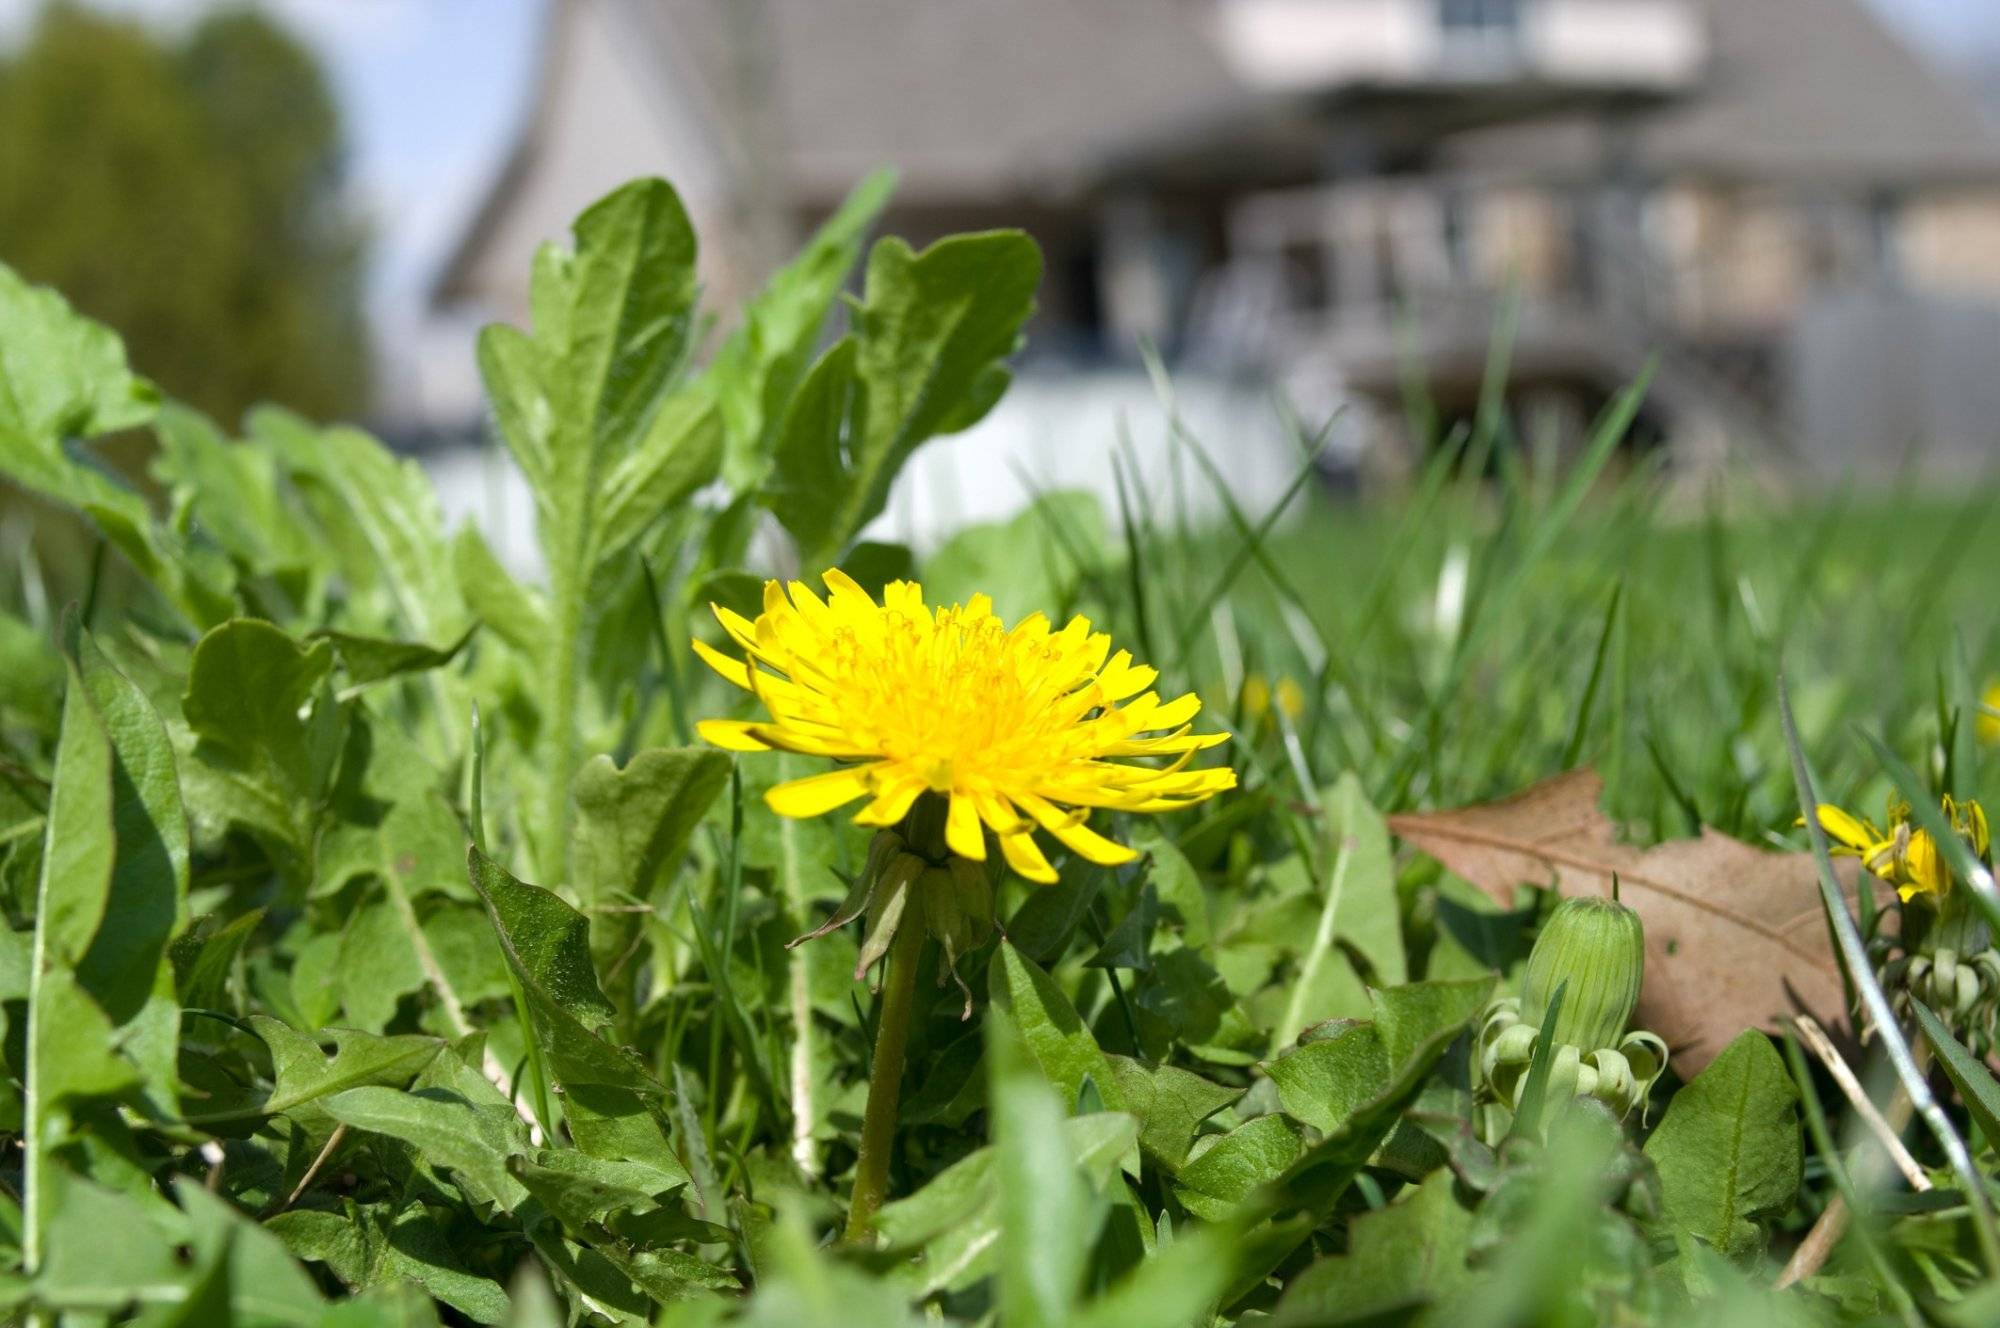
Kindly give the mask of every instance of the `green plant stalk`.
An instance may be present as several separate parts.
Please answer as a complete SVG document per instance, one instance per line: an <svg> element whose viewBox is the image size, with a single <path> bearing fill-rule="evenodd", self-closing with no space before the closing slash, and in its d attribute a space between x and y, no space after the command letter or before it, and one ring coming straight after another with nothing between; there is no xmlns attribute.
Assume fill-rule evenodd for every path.
<svg viewBox="0 0 2000 1328"><path fill-rule="evenodd" d="M907 910L888 955L881 1010L876 1035L859 1153L844 1238L852 1243L861 1240L885 1198L907 1046L912 1002L926 931L921 916Z"/></svg>
<svg viewBox="0 0 2000 1328"><path fill-rule="evenodd" d="M551 589L554 600L541 710L546 729L543 801L535 852L543 878L553 881L568 880L568 828L572 777L576 763L579 654L585 608L582 584L589 562L580 549L567 565L552 569Z"/></svg>

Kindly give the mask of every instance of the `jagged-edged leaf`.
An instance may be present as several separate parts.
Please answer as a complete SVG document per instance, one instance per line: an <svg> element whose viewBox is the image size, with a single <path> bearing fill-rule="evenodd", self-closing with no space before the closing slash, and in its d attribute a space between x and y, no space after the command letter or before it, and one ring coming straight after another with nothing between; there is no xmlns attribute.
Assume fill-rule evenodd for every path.
<svg viewBox="0 0 2000 1328"><path fill-rule="evenodd" d="M466 1270L439 1221L419 1202L397 1211L385 1205L350 1206L344 1213L297 1209L279 1214L267 1223L297 1258L323 1264L345 1285L357 1291L401 1280L409 1280L478 1324L501 1324L509 1310L506 1293L497 1282Z"/></svg>
<svg viewBox="0 0 2000 1328"><path fill-rule="evenodd" d="M379 637L327 629L314 632L311 639L331 641L350 686L357 688L405 674L444 667L456 658L470 640L475 627L468 626L456 639L444 645L436 646L421 642Z"/></svg>
<svg viewBox="0 0 2000 1328"><path fill-rule="evenodd" d="M647 527L716 477L723 453L723 425L720 411L699 392L687 391L670 396L658 410L630 453L618 459L602 480L599 544L599 557L607 563L629 548Z"/></svg>
<svg viewBox="0 0 2000 1328"><path fill-rule="evenodd" d="M343 1029L323 1030L335 1048L329 1057L313 1039L266 1015L252 1015L247 1022L270 1051L274 1079L269 1094L258 1103L191 1115L191 1121L210 1122L281 1114L345 1089L367 1085L401 1086L411 1081L446 1045L438 1039L414 1035L380 1036Z"/></svg>
<svg viewBox="0 0 2000 1328"><path fill-rule="evenodd" d="M575 888L586 906L626 906L645 902L662 876L678 863L691 834L728 781L730 761L724 752L698 748L657 748L638 752L621 768L608 756L594 757L579 770L575 783L576 822L571 856ZM626 915L605 913L598 917L599 954L616 945L606 959L615 959L635 923Z"/></svg>
<svg viewBox="0 0 2000 1328"><path fill-rule="evenodd" d="M1062 1097L1065 1111L1075 1110L1086 1079L1094 1085L1104 1106L1118 1112L1127 1108L1123 1090L1107 1058L1070 1001L1049 975L1011 943L1000 943L989 969L993 1006L1011 1018L1034 1062Z"/></svg>
<svg viewBox="0 0 2000 1328"><path fill-rule="evenodd" d="M1283 1114L1272 1114L1254 1118L1226 1134L1215 1137L1210 1147L1195 1152L1176 1172L1175 1194L1185 1208L1199 1217L1216 1222L1232 1215L1243 1200L1283 1174L1299 1156L1302 1136L1297 1126Z"/></svg>
<svg viewBox="0 0 2000 1328"><path fill-rule="evenodd" d="M446 643L455 639L467 628L466 613L444 535L443 519L428 476L414 459L396 456L364 431L348 426L317 427L303 418L273 407L251 411L247 424L252 441L269 450L302 493L329 540L351 603L341 629L428 643Z"/></svg>
<svg viewBox="0 0 2000 1328"><path fill-rule="evenodd" d="M580 1232L622 1213L643 1214L659 1207L663 1197L691 1183L684 1169L670 1172L642 1162L590 1156L575 1150L543 1150L510 1160L509 1168L522 1185L572 1232Z"/></svg>
<svg viewBox="0 0 2000 1328"><path fill-rule="evenodd" d="M446 1169L470 1197L505 1211L513 1211L528 1193L509 1171L509 1161L527 1151L526 1126L503 1101L496 1113L441 1087L420 1087L407 1091L377 1086L360 1086L329 1095L320 1101L321 1110L352 1129L386 1135L410 1145L429 1166Z"/></svg>
<svg viewBox="0 0 2000 1328"><path fill-rule="evenodd" d="M800 544L806 565L826 565L884 507L892 480L916 447L927 439L967 428L985 414L1005 390L1010 376L1001 363L1015 348L1041 276L1041 255L1032 240L1017 231L947 237L918 254L897 238L881 241L871 250L862 298L854 308L853 330L815 363L794 394L780 430L774 466L764 488L764 500Z"/></svg>
<svg viewBox="0 0 2000 1328"><path fill-rule="evenodd" d="M344 735L345 715L324 686L333 663L333 647L324 641L305 648L272 624L258 619L238 618L217 626L201 638L192 655L182 710L195 740L194 758L221 787L215 812L259 832L292 878L310 880L320 813L334 774Z"/></svg>
<svg viewBox="0 0 2000 1328"><path fill-rule="evenodd" d="M176 526L213 541L243 568L259 575L312 568L317 553L306 529L282 498L277 461L268 449L229 442L210 419L187 407L168 402L160 411L157 426L161 449L152 466L153 475L170 489Z"/></svg>
<svg viewBox="0 0 2000 1328"><path fill-rule="evenodd" d="M1128 1057L1112 1054L1107 1058L1126 1109L1140 1120L1140 1146L1170 1171L1176 1171L1186 1160L1201 1123L1242 1096L1244 1090L1218 1084L1189 1071L1170 1065L1145 1065Z"/></svg>
<svg viewBox="0 0 2000 1328"><path fill-rule="evenodd" d="M518 582L503 566L476 527L468 524L459 531L451 547L451 560L469 609L487 630L529 657L538 657L548 646L548 609L543 597L533 588Z"/></svg>
<svg viewBox="0 0 2000 1328"><path fill-rule="evenodd" d="M1281 1055L1266 1070L1278 1089L1280 1101L1289 1116L1328 1134L1378 1093L1389 1076L1390 1062L1373 1024L1355 1021Z"/></svg>
<svg viewBox="0 0 2000 1328"><path fill-rule="evenodd" d="M783 409L806 369L830 309L859 258L864 235L886 203L896 183L893 171L881 170L864 179L820 227L796 257L776 272L744 309L741 324L714 356L704 377L721 412L727 440L722 473L733 491L755 488L769 468L773 433L782 419Z"/></svg>
<svg viewBox="0 0 2000 1328"><path fill-rule="evenodd" d="M31 285L0 263L0 472L22 487L83 514L140 573L156 584L190 621L202 627L226 617L232 606L226 568L200 564L154 517L144 497L102 467L68 449L69 442L141 426L152 419L160 401L156 388L129 372L122 343L113 331L80 315L55 291Z"/></svg>
<svg viewBox="0 0 2000 1328"><path fill-rule="evenodd" d="M634 1054L605 1040L601 1032L613 1015L591 965L587 920L552 893L517 880L474 848L468 850L471 881L485 903L547 1067L564 1091L564 1115L578 1148L597 1156L633 1159L661 1166L674 1155L656 1104L665 1091Z"/></svg>

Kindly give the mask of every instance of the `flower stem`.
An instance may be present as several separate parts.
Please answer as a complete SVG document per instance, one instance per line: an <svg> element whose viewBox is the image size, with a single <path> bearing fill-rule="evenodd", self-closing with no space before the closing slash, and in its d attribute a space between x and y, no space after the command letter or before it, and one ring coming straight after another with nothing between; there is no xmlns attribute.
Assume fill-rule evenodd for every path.
<svg viewBox="0 0 2000 1328"><path fill-rule="evenodd" d="M874 1215L886 1197L890 1157L892 1153L916 977L927 932L920 917L906 911L887 958L881 1010L876 1036L860 1146L845 1234L848 1242L862 1240Z"/></svg>

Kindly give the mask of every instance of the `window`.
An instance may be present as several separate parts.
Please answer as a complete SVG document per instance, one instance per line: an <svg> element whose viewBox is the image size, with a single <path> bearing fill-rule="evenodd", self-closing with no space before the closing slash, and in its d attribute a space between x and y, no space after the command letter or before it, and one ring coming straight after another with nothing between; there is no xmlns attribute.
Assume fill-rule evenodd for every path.
<svg viewBox="0 0 2000 1328"><path fill-rule="evenodd" d="M1522 0L1439 0L1439 24L1448 37L1511 38L1518 35L1521 21Z"/></svg>

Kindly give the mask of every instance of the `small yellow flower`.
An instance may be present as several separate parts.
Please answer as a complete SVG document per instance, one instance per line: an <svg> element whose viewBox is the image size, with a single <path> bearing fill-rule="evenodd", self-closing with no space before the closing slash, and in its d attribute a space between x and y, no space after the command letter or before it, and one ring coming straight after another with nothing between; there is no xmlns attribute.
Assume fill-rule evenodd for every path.
<svg viewBox="0 0 2000 1328"><path fill-rule="evenodd" d="M1954 878L1932 834L1911 822L1909 805L1892 798L1887 809L1888 832L1831 804L1820 804L1816 812L1821 827L1833 842L1830 847L1834 854L1858 857L1870 872L1896 888L1905 902L1920 894L1942 897L1951 887ZM1977 800L1967 799L1962 804L1947 795L1941 800L1945 817L1978 857L1985 858L1991 845L1987 817Z"/></svg>
<svg viewBox="0 0 2000 1328"><path fill-rule="evenodd" d="M1288 676L1281 675L1274 686L1262 673L1250 673L1244 680L1241 691L1241 708L1244 719L1254 724L1262 721L1272 714L1273 707L1288 720L1296 721L1304 714L1306 700L1304 691L1297 682Z"/></svg>
<svg viewBox="0 0 2000 1328"><path fill-rule="evenodd" d="M1189 769L1194 754L1228 737L1190 731L1201 703L1192 693L1164 703L1150 688L1157 676L1078 616L1058 631L1039 613L1007 628L983 594L960 606L931 610L916 582L891 582L880 603L838 569L825 572L825 600L803 582L766 582L763 611L754 622L718 605L715 616L748 658L740 661L695 641L696 652L725 679L755 694L769 720L702 722L704 739L731 751L787 750L846 762L830 772L777 785L765 797L774 812L797 819L818 816L866 797L856 822L886 828L898 824L924 792L948 798L945 844L959 858L985 860L985 830L992 831L1010 868L1028 880L1049 883L1057 877L1032 834L1038 826L1088 861L1115 866L1138 856L1084 824L1092 808L1161 813L1196 803L1236 785L1228 767ZM1163 767L1119 759L1170 757Z"/></svg>
<svg viewBox="0 0 2000 1328"><path fill-rule="evenodd" d="M1980 742L1990 745L2000 742L2000 679L1988 684L1981 697L1975 722L1975 734Z"/></svg>

